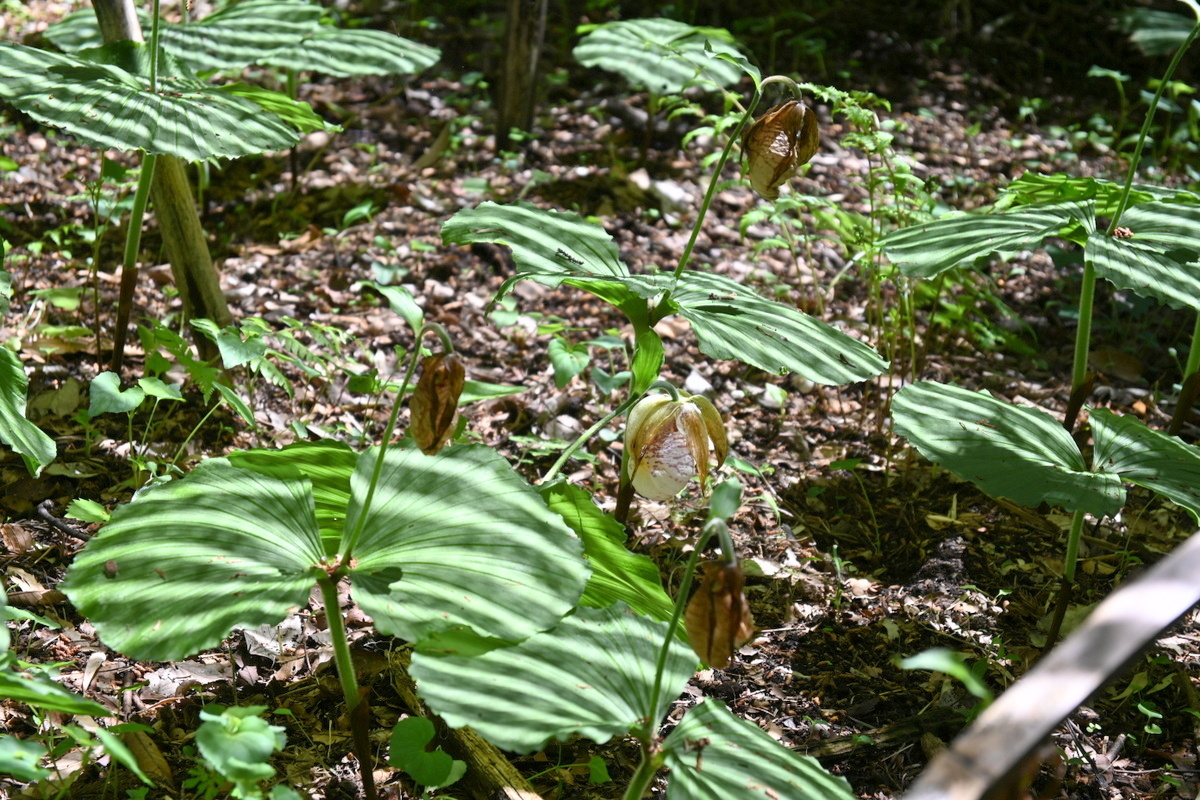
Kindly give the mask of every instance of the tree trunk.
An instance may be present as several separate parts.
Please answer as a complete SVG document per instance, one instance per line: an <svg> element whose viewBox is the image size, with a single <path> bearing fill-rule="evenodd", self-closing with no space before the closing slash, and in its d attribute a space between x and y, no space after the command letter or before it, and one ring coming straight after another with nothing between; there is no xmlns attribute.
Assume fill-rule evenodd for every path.
<svg viewBox="0 0 1200 800"><path fill-rule="evenodd" d="M547 14L548 0L507 0L504 70L501 81L501 99L496 133L498 146L507 146L511 127L528 131L532 126L534 111L539 58L544 38Z"/></svg>
<svg viewBox="0 0 1200 800"><path fill-rule="evenodd" d="M217 274L209 252L206 236L199 219L182 161L174 156L161 155L158 159L151 189L151 200L176 285L183 303L185 319L207 318L222 326L231 324L232 316L220 287ZM106 42L123 40L144 41L132 0L94 0L93 4L102 35ZM197 349L203 359L217 356L215 345L204 336L196 336Z"/></svg>

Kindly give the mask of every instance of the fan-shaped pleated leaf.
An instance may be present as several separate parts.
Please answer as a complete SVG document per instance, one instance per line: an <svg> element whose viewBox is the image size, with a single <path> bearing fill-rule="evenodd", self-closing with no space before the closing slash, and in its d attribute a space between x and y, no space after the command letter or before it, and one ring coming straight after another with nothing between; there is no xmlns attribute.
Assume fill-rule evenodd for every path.
<svg viewBox="0 0 1200 800"><path fill-rule="evenodd" d="M842 800L851 800L855 797L845 779L832 776L814 758L797 753L781 745L752 723L735 717L719 700L706 699L689 710L663 743L665 764L670 770L667 789L668 800Z"/></svg>
<svg viewBox="0 0 1200 800"><path fill-rule="evenodd" d="M829 325L790 307L767 300L727 276L690 271L683 274L671 298L678 308L678 313L690 322L698 338L700 350L713 358L738 360L775 374L795 372L817 383L837 385L868 379L885 371L888 364L870 347Z"/></svg>
<svg viewBox="0 0 1200 800"><path fill-rule="evenodd" d="M1122 479L1137 484L1163 496L1186 508L1200 520L1200 448L1185 443L1178 438L1151 429L1135 417L1118 415L1103 409L1093 409L1089 412L1095 444L1094 459L1095 469L1118 475Z"/></svg>
<svg viewBox="0 0 1200 800"><path fill-rule="evenodd" d="M348 77L364 75L411 75L421 72L436 63L442 57L439 50L383 31L366 29L343 29L322 27L295 44L276 50L260 58L259 63L300 71L312 71L336 77Z"/></svg>
<svg viewBox="0 0 1200 800"><path fill-rule="evenodd" d="M25 417L28 380L18 354L0 345L0 439L22 457L29 472L36 477L57 456L55 441Z"/></svg>
<svg viewBox="0 0 1200 800"><path fill-rule="evenodd" d="M484 446L459 446L429 457L417 450L388 449L379 482L359 541L353 546L352 595L381 632L414 641L455 626L467 626L484 635L517 641L556 623L577 601L588 578L580 541L496 452ZM351 481L352 499L344 529L348 535L357 529L366 492L379 452L375 447L362 455Z"/></svg>
<svg viewBox="0 0 1200 800"><path fill-rule="evenodd" d="M181 24L160 22L160 47L197 73L206 70L240 70L258 61L266 53L293 45L316 30L322 13L320 6L301 0L244 0L230 5L198 21ZM62 50L72 53L103 44L94 11L86 9L71 14L45 31L45 37ZM150 15L138 7L139 23L148 38Z"/></svg>
<svg viewBox="0 0 1200 800"><path fill-rule="evenodd" d="M1185 42L1194 24L1194 20L1184 15L1170 12L1145 8L1131 8L1118 13L1117 17L1121 30L1129 34L1129 40L1145 54L1151 56L1166 55L1174 52Z"/></svg>
<svg viewBox="0 0 1200 800"><path fill-rule="evenodd" d="M1120 229L1129 232L1110 236L1103 230L1091 229L1083 256L1094 264L1097 274L1120 288L1130 290L1141 296L1157 299L1171 307L1200 310L1200 205L1159 202L1151 202L1131 207L1119 220Z"/></svg>
<svg viewBox="0 0 1200 800"><path fill-rule="evenodd" d="M139 660L173 660L218 645L233 627L279 623L291 608L307 604L323 554L308 479L284 480L231 465L227 459L209 459L185 478L143 490L133 501L114 510L111 521L91 540L73 563L61 587L78 610L93 623L106 645Z"/></svg>
<svg viewBox="0 0 1200 800"><path fill-rule="evenodd" d="M1070 434L1052 416L1040 410L1012 405L988 394L930 382L921 382L904 387L894 398L892 406L896 431L907 438L924 456L980 487L984 492L1031 507L1046 502L1099 515L1113 515L1124 505L1125 492L1115 474L1087 471L1082 456Z"/></svg>
<svg viewBox="0 0 1200 800"><path fill-rule="evenodd" d="M550 509L561 516L566 523L583 541L585 557L592 569L585 591L578 602L582 605L602 607L622 601L635 611L664 621L669 619L673 611L673 603L662 587L662 578L656 565L647 556L630 552L624 545L626 534L623 526L599 509L586 491L565 483L558 483L539 490Z"/></svg>
<svg viewBox="0 0 1200 800"><path fill-rule="evenodd" d="M64 130L93 146L173 155L190 161L217 157L236 157L288 148L300 138L297 130L258 104L223 89L184 78L162 78L159 92L148 92L148 82L120 68L16 45L0 43L0 91L6 100L41 123ZM132 53L145 47L134 43L120 43ZM302 105L289 101L303 115ZM312 115L318 127L325 125Z"/></svg>
<svg viewBox="0 0 1200 800"><path fill-rule="evenodd" d="M588 222L575 213L542 210L526 203L501 205L488 201L473 209L462 209L442 225L443 242L457 244L488 242L509 246L519 274L555 287L568 276L591 276L621 279L630 275L610 235L600 225Z"/></svg>
<svg viewBox="0 0 1200 800"><path fill-rule="evenodd" d="M485 738L504 749L520 753L536 750L553 740L564 740L577 733L600 743L628 733L645 718L661 720L694 671L697 659L679 639L673 640L666 665L659 702L652 712L648 708L655 678L656 661L667 634L668 624L636 615L627 607L620 604L602 609L579 608L556 627L518 644L473 657L451 656L437 657L418 652L413 655L411 670L421 696L451 727L471 726Z"/></svg>
<svg viewBox="0 0 1200 800"><path fill-rule="evenodd" d="M972 265L979 259L998 253L1039 248L1047 236L1071 236L1086 222L1095 218L1091 203L1057 203L1043 206L1030 206L1015 212L988 214L972 214L946 217L895 231L884 237L883 248L889 259L908 277L930 278L961 264Z"/></svg>
<svg viewBox="0 0 1200 800"><path fill-rule="evenodd" d="M1087 201L1094 201L1094 210L1096 215L1109 216L1114 213L1119 199L1124 192L1124 184L1093 177L1079 177L1062 173L1044 174L1027 171L1005 188L998 206L1027 205ZM1200 196L1181 188L1134 183L1129 194L1129 204L1134 205L1155 200L1184 199L1200 200Z"/></svg>
<svg viewBox="0 0 1200 800"><path fill-rule="evenodd" d="M742 69L716 55L721 54L745 61L744 56L730 44L732 37L724 29L698 28L675 20L657 18L620 21L601 25L583 37L572 53L583 66L600 68L622 75L632 86L661 95L676 94L693 85L716 88L732 85L742 77Z"/></svg>
<svg viewBox="0 0 1200 800"><path fill-rule="evenodd" d="M350 479L359 456L344 443L327 440L315 442L298 442L277 450L258 449L231 453L227 458L234 466L252 469L264 474L286 480L294 480L303 476L311 482L316 517L326 555L331 556L337 553L340 546L345 518L350 496Z"/></svg>

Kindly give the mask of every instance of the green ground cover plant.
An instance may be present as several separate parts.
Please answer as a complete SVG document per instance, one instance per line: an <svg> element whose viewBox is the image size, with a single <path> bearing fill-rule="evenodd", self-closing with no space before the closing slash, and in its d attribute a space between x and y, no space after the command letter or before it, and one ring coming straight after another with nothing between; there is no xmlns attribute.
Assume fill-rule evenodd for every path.
<svg viewBox="0 0 1200 800"><path fill-rule="evenodd" d="M743 504L743 486L728 472L765 473L731 455L726 422L708 398L665 381L664 322L686 320L702 357L832 388L884 378L874 389L901 434L923 455L996 496L1030 506L1057 504L1074 515L1066 547L1062 619L1086 516L1115 516L1125 505L1126 481L1144 487L1200 516L1200 450L1129 415L1088 408L1089 449L1071 434L1090 390L1085 368L1096 279L1200 313L1193 267L1200 257L1200 195L1136 181L1136 154L1124 184L1061 175L1028 176L1011 184L992 209L918 222L931 198L895 152L878 96L760 74L724 32L665 20L630 20L591 28L573 52L579 63L614 71L649 92L649 114L688 107L694 87L721 91L726 104L704 197L675 267L634 269L600 221L519 201L461 204L440 226L445 247L501 246L513 260L490 303L494 312L527 281L552 290L578 290L625 317L630 333L557 329L545 352L559 390L589 370L603 412L532 482L489 446L471 443L457 412L462 402L521 389L468 381L449 333L423 313L410 289L376 283L353 288L384 297L415 339L394 352L399 379L377 369L386 359L357 360L357 343L294 318L191 321L221 361L192 358L178 332L142 325L145 375L125 385L115 370L92 379L86 419L124 413L134 466L153 478L112 511L80 505L76 511L103 525L75 557L60 587L107 647L138 661L172 661L220 646L236 629L278 625L319 594L364 793L373 800L377 748L369 726L371 697L360 683L346 620L355 612L412 655L409 673L429 710L453 729L469 727L510 753L532 753L578 736L603 744L623 736L636 742L639 758L623 797L644 798L665 778L667 798L853 798L852 786L710 697L694 705L664 734L673 705L701 665L723 670L753 633L743 567L729 524ZM295 75L375 40L318 29L313 7L279 0L249 0L197 23L160 29L155 3L150 44L100 48L132 69L0 44L0 82L52 123L71 130L80 105L48 103L48 95L85 84L96 109L113 96L163 122L144 130L118 115L80 135L87 143L145 151L130 231L137 229L157 151L194 160L281 150L323 122L295 102ZM1053 236L1081 248L1085 265L1070 407L1065 420L955 385L918 380L916 281L941 282L951 269L977 267L994 254L1039 248ZM849 122L845 144L866 155L865 214L840 213L835 200L822 201L813 215L824 234L841 240L870 299L861 338L813 313L708 266L720 253L694 257L727 164L740 149L748 183L768 201L745 224L771 223L784 231L763 248L800 248L805 207L786 186L819 148L816 117L804 97L816 97ZM179 471L180 450L159 469L147 443L160 410L185 396L167 372L186 372L211 412L223 401L254 425L256 392L270 386L294 398L298 373L314 392L339 385L391 410L379 435L366 422L343 438L236 450ZM270 761L288 742L263 705L208 706L200 712L193 790L200 796L295 798ZM692 489L708 510L674 520L693 537L677 587L669 594L656 564L627 547L635 495L664 503ZM239 31L271 20L305 43L258 59L289 70L288 94L201 83L193 71L244 66L244 52L222 67L199 44L233 54ZM452 791L470 768L434 744L434 723L414 707L390 731L388 761L430 797ZM6 438L34 474L55 457L46 437L25 419L27 378L16 354L0 348L0 418ZM562 478L568 464L625 416L620 466L596 481L617 486L611 514L587 490ZM0 677L29 706L108 716L106 708L58 690L36 673L19 675L4 632ZM215 152L194 136L179 150L166 143L214 92L213 106L267 123L262 131L227 116L204 123L214 138L228 126L244 137L234 150ZM958 655L927 653L904 666L954 674L984 704L992 692ZM2 737L0 767L27 781L45 777L37 745ZM875 552L887 547L858 458L841 458L829 468L849 471L866 503ZM105 728L67 734L136 768ZM434 53L401 43L391 67L418 69ZM82 17L50 36L62 46L89 44ZM1200 346L1194 342L1180 380L1180 403L1200 364ZM782 87L788 99L754 118L769 87ZM753 87L744 106L730 88L744 79ZM127 268L140 257L136 231L125 250ZM1145 702L1147 735L1161 712ZM292 433L314 433L297 412Z"/></svg>

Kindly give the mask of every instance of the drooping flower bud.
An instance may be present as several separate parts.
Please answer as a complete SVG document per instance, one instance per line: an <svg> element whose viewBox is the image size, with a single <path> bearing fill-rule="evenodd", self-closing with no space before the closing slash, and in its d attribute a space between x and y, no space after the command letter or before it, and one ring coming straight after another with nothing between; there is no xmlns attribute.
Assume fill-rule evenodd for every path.
<svg viewBox="0 0 1200 800"><path fill-rule="evenodd" d="M739 566L725 562L711 562L701 565L702 582L688 603L685 614L685 625L693 649L704 662L715 668L725 668L729 664L734 652L752 638L754 630L753 622L744 591L744 574Z"/></svg>
<svg viewBox="0 0 1200 800"><path fill-rule="evenodd" d="M440 450L453 431L458 402L465 382L465 369L455 353L426 356L422 361L422 373L410 402L410 420L409 433L425 454L435 454Z"/></svg>
<svg viewBox="0 0 1200 800"><path fill-rule="evenodd" d="M799 101L791 100L776 106L755 121L743 134L742 145L747 159L743 173L749 180L754 190L767 199L773 200L778 197L780 187L793 176L801 166L812 158L819 146L818 126L815 114Z"/></svg>
<svg viewBox="0 0 1200 800"><path fill-rule="evenodd" d="M652 394L642 399L630 412L626 429L627 466L631 483L638 493L651 500L662 501L675 496L694 477L698 477L702 488L708 474L710 445L716 452L718 467L724 462L729 447L722 418L710 401L701 395L674 400L666 394Z"/></svg>

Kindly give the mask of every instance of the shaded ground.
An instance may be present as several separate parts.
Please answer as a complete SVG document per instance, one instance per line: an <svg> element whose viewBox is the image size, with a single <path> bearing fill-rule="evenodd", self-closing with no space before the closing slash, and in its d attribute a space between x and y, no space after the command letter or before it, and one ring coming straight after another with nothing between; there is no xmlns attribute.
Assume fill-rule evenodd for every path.
<svg viewBox="0 0 1200 800"><path fill-rule="evenodd" d="M915 345L887 345L897 288L881 280L882 308L872 302L872 279L843 244L850 232L802 216L802 248L755 250L778 229L760 221L741 234L738 221L761 201L736 184L721 191L700 237L695 258L891 351L896 373L862 386L820 387L700 356L687 326L661 327L669 348L663 378L707 392L729 420L734 454L768 475L741 474L748 500L734 521L736 540L751 568L750 599L760 633L727 670L700 672L681 703L716 696L788 745L817 756L865 798L894 798L961 727L976 701L944 675L900 670L897 659L937 646L965 652L996 691L1020 675L1039 652L1061 565L1067 518L1001 504L923 461L890 435L886 404L892 388L914 379L952 381L1061 412L1067 396L1077 271L1037 253L921 297ZM656 140L645 168L636 163L640 135L599 105L614 98L576 81L553 91L536 136L509 153L495 152L484 95L453 77L415 79L404 93L384 80L306 85L300 92L325 114L344 108L356 121L342 137L311 137L299 148L296 162L308 166L295 193L287 156L245 160L214 171L203 214L236 317L261 317L313 351L314 377L287 370L296 395L260 380L253 395L258 431L218 413L185 448L183 464L236 447L284 444L300 436L377 437L388 409L348 389L348 373L393 369L394 347L411 348L411 332L358 281L402 282L452 335L472 378L526 387L524 393L471 407L467 436L500 449L532 479L550 467L560 441L591 424L616 402L578 377L559 391L545 354L555 325L573 342L623 330L623 318L587 295L522 284L513 305L489 312L489 302L513 268L503 248L442 246L438 228L459 207L518 199L599 215L634 270L675 265L707 180L697 166L712 146L702 138L683 150L669 133ZM63 626L14 623L14 647L30 662L62 661L65 685L103 701L124 719L147 722L178 786L186 779L199 706L212 701L290 709L289 746L276 763L290 784L324 798L356 797L356 773L321 618L305 611L274 630L237 633L224 649L175 665L137 664L106 650L54 588L86 534L56 519L73 498L120 503L144 477L128 461L131 451L162 467L204 412L198 397L162 412L148 437L107 416L82 427L86 382L99 372L89 331L96 317L86 230L94 217L80 196L99 173L98 155L9 112L4 119L4 151L20 168L0 176L2 233L15 247L7 266L18 290L3 335L19 340L31 374L30 416L59 440L59 460L35 481L10 454L1 460L3 562L9 600ZM1056 735L1056 752L1033 780L1040 797L1195 797L1197 625L1193 617ZM977 207L1026 169L1112 176L1115 166L1102 144L1076 142L982 102L980 87L948 69L931 76L887 115L900 154L939 199L954 207ZM1177 366L1169 347L1181 348L1192 322L1120 295L1104 295L1095 345L1107 365L1094 399L1163 428ZM1179 509L1134 492L1122 518L1093 526L1086 535L1077 605L1086 606L1182 540L1195 526ZM637 758L633 748L573 742L517 763L546 797L617 797ZM840 144L845 125L822 108L822 149L795 188L865 216L868 161ZM673 586L704 508L699 497L687 495L675 506L642 503L631 549L651 554ZM393 642L375 637L364 623L354 633L362 680L374 687L374 736L380 748L404 707L391 687ZM571 478L610 509L619 453L615 430L570 467ZM98 243L101 347L110 345L120 234L109 229ZM158 266L140 284L135 317L172 321L179 311ZM75 779L70 796L101 794L108 772L67 751L57 766ZM5 13L10 37L35 28L67 4L37 2L25 22ZM79 308L58 308L32 290L82 286ZM21 707L0 706L5 729L29 736L36 724ZM584 765L595 751L604 756L615 784L589 785ZM134 347L125 377L143 375L145 353ZM398 797L402 779L384 770L379 781ZM36 796L36 788L11 785L12 796ZM356 206L370 213L343 225ZM160 247L151 228L145 251Z"/></svg>

